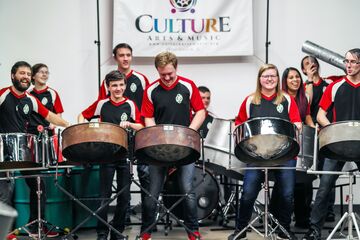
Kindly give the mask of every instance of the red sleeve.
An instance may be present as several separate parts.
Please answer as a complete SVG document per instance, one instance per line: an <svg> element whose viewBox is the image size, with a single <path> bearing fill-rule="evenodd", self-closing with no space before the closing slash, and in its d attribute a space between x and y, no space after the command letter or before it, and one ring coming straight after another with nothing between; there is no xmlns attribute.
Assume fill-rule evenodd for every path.
<svg viewBox="0 0 360 240"><path fill-rule="evenodd" d="M99 90L98 100L106 99L108 97L107 94L108 96L108 91L105 85L105 80L103 80Z"/></svg>
<svg viewBox="0 0 360 240"><path fill-rule="evenodd" d="M37 106L37 113L38 113L44 118L46 118L48 115L49 111L36 97L32 97L36 100Z"/></svg>
<svg viewBox="0 0 360 240"><path fill-rule="evenodd" d="M235 120L235 124L236 126L239 125L248 120L248 115L246 109L246 105L248 98L247 96L244 101L243 101L241 105L237 116Z"/></svg>
<svg viewBox="0 0 360 240"><path fill-rule="evenodd" d="M195 113L205 108L204 107L204 106L198 89L194 83L192 82L191 81L191 85L193 92L190 100L192 108Z"/></svg>
<svg viewBox="0 0 360 240"><path fill-rule="evenodd" d="M319 107L321 107L324 111L328 111L328 108L331 106L332 102L332 90L335 82L334 82L330 84L325 90L319 103Z"/></svg>
<svg viewBox="0 0 360 240"><path fill-rule="evenodd" d="M54 113L62 113L64 112L61 100L58 93L55 90L56 95L54 105Z"/></svg>
<svg viewBox="0 0 360 240"><path fill-rule="evenodd" d="M289 118L292 123L298 122L302 122L301 119L297 104L296 103L295 99L291 96L290 97L291 100L290 105L289 114Z"/></svg>
<svg viewBox="0 0 360 240"><path fill-rule="evenodd" d="M154 107L152 103L148 97L148 87L147 87L144 92L142 104L141 109L141 116L145 117L146 118L152 118L154 115Z"/></svg>
<svg viewBox="0 0 360 240"><path fill-rule="evenodd" d="M82 112L83 117L88 120L92 120L90 119L93 118L98 104L99 100L96 101L86 109Z"/></svg>

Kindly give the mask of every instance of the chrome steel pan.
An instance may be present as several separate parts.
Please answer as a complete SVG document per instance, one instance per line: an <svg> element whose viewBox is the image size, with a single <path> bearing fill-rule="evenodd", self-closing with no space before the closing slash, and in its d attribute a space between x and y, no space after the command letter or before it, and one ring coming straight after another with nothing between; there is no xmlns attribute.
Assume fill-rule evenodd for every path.
<svg viewBox="0 0 360 240"><path fill-rule="evenodd" d="M297 138L297 127L289 121L277 118L255 118L245 122L237 127L234 132L235 140L235 154L238 159L244 162L252 164L256 166L275 166L295 157L296 157L299 151L299 146Z"/></svg>
<svg viewBox="0 0 360 240"><path fill-rule="evenodd" d="M333 123L323 128L319 133L319 152L328 158L343 161L360 161L360 121L342 121L340 122Z"/></svg>

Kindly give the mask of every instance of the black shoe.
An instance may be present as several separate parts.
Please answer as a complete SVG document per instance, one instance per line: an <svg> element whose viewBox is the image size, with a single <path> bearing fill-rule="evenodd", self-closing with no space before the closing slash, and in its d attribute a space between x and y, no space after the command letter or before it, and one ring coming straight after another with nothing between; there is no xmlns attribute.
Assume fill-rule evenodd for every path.
<svg viewBox="0 0 360 240"><path fill-rule="evenodd" d="M98 233L97 236L97 240L107 240L108 239L108 235L103 233Z"/></svg>
<svg viewBox="0 0 360 240"><path fill-rule="evenodd" d="M235 230L235 232L228 236L228 240L245 240L247 239L246 234L247 236L247 232L245 231L239 235L240 231L241 230Z"/></svg>
<svg viewBox="0 0 360 240"><path fill-rule="evenodd" d="M328 222L335 222L335 214L331 212L329 212L326 217L325 221Z"/></svg>
<svg viewBox="0 0 360 240"><path fill-rule="evenodd" d="M308 232L303 236L302 240L319 240L321 239L321 235L319 231L315 229L311 228L310 228Z"/></svg>
<svg viewBox="0 0 360 240"><path fill-rule="evenodd" d="M282 240L296 240L298 239L293 232L289 231L287 231L289 235L286 234L282 232L279 232L277 236L277 239Z"/></svg>

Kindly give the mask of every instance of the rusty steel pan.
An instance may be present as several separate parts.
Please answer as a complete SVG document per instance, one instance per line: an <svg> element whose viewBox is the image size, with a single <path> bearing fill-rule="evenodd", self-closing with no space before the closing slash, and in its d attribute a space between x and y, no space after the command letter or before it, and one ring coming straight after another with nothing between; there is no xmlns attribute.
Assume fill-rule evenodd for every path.
<svg viewBox="0 0 360 240"><path fill-rule="evenodd" d="M339 122L333 123L323 128L319 133L319 152L328 158L337 160L346 161L360 161L360 121L343 121Z"/></svg>
<svg viewBox="0 0 360 240"><path fill-rule="evenodd" d="M200 136L198 132L185 126L161 124L154 126L144 128L136 132L135 139L135 155L140 162L161 166L182 165L188 164L194 162L200 158Z"/></svg>
<svg viewBox="0 0 360 240"><path fill-rule="evenodd" d="M279 165L288 160L296 157L299 151L299 146L297 138L297 129L295 125L285 119L267 117L269 118L254 118L245 122L237 127L234 132L235 138L235 156L241 161L255 165L264 166L274 166Z"/></svg>
<svg viewBox="0 0 360 240"><path fill-rule="evenodd" d="M127 153L128 143L127 134L126 130L115 124L102 122L91 122L89 123L84 123L73 125L65 129L62 133L62 155L68 160L83 163L101 163L120 162L124 161Z"/></svg>

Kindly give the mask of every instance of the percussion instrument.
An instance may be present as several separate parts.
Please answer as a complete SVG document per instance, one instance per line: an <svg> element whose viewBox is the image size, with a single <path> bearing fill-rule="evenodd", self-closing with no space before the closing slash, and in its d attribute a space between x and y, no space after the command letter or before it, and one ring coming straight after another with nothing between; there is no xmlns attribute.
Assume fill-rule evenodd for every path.
<svg viewBox="0 0 360 240"><path fill-rule="evenodd" d="M38 155L38 143L37 138L34 134L18 133L2 133L0 136L0 171L5 170L24 170L37 168L42 166L39 160Z"/></svg>
<svg viewBox="0 0 360 240"><path fill-rule="evenodd" d="M45 161L44 163L47 168L57 168L55 167L63 168L67 168L74 167L74 165L79 165L79 163L71 161L67 161L67 159L63 157L62 152L62 145L59 141L58 135L54 135L52 136L47 138L46 143L47 146L44 148L46 149L45 156Z"/></svg>
<svg viewBox="0 0 360 240"><path fill-rule="evenodd" d="M205 166L212 171L217 174L221 174L231 178L233 178L241 180L243 175L241 168L246 166L246 164L237 160L233 152L232 139L232 134L234 127L234 123L232 120L228 120L216 118L214 118L210 129L204 142L204 154Z"/></svg>
<svg viewBox="0 0 360 240"><path fill-rule="evenodd" d="M219 186L217 182L215 177L211 174L212 173L205 168L205 176L204 181L197 187L195 191L197 206L198 219L199 221L210 217L214 210L217 206L219 201ZM164 186L164 193L163 197L164 205L169 209L180 197L178 196L170 196L178 194L176 195L182 194L179 192L178 179L177 181L178 171L174 170L168 177L166 182ZM200 183L203 179L203 172L201 166L196 166L194 176L194 186ZM184 220L184 210L182 202L174 208L172 212L180 219Z"/></svg>
<svg viewBox="0 0 360 240"><path fill-rule="evenodd" d="M319 152L328 158L343 161L360 161L360 121L339 121L331 124L323 128L319 133Z"/></svg>
<svg viewBox="0 0 360 240"><path fill-rule="evenodd" d="M0 233L0 239L6 239L6 236L10 230L11 227L14 219L18 216L18 214L16 210L4 203L0 201L0 223L2 232L1 230Z"/></svg>
<svg viewBox="0 0 360 240"><path fill-rule="evenodd" d="M287 160L295 158L299 151L299 146L297 138L297 129L295 125L288 121L283 119L269 117L267 118L254 118L247 121L237 127L234 132L235 138L235 156L241 161L252 164L256 166L275 166L280 164Z"/></svg>
<svg viewBox="0 0 360 240"><path fill-rule="evenodd" d="M73 125L63 130L62 135L62 145L63 149L62 154L68 160L83 163L104 163L121 162L126 161L125 157L126 157L128 145L127 138L127 134L126 130L115 124L102 122L91 122L89 123L84 123Z"/></svg>
<svg viewBox="0 0 360 240"><path fill-rule="evenodd" d="M313 164L314 144L315 133L316 129L306 125L303 125L302 129L302 133L301 133L299 138L300 142L300 150L298 156L296 169L299 171L307 171Z"/></svg>
<svg viewBox="0 0 360 240"><path fill-rule="evenodd" d="M198 132L185 126L162 124L144 128L136 132L135 139L135 157L141 162L162 166L173 166L189 164L199 159L200 155L200 136Z"/></svg>

